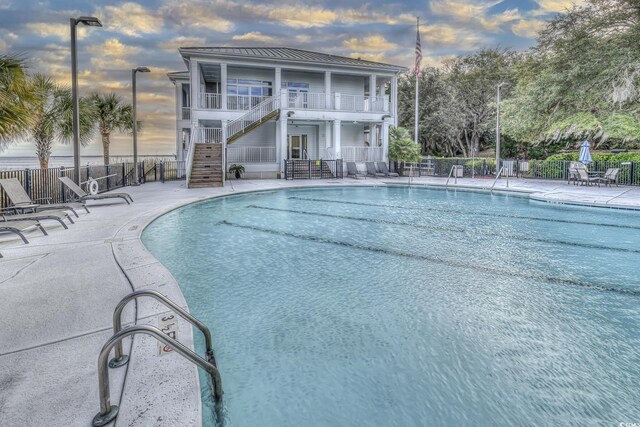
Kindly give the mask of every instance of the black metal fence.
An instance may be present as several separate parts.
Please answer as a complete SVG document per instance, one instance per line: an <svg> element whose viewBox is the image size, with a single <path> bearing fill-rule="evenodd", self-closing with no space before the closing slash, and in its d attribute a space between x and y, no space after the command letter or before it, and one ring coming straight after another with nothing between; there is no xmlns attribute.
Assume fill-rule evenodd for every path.
<svg viewBox="0 0 640 427"><path fill-rule="evenodd" d="M69 200L71 196L58 178L64 176L73 178L74 168L59 167L59 168L0 171L0 179L15 178L19 180L32 199L40 203L60 203ZM133 162L101 166L84 166L80 168L80 181L85 182L92 178L98 182L99 193L108 191L129 185L133 182L134 168ZM138 162L140 182L161 182L185 179L186 175L184 161L167 161L163 162ZM0 188L0 208L8 207L11 203L3 189Z"/></svg>
<svg viewBox="0 0 640 427"><path fill-rule="evenodd" d="M462 166L463 177L494 177L496 173L495 159L447 158L425 158L420 163L406 164L400 169L403 174L407 174L410 167L414 175L448 177L453 166ZM499 166L503 169L502 176L522 178L560 180L568 180L571 161L559 160L528 160L502 159ZM619 168L618 180L619 184L630 185L640 185L640 162L602 161L594 161L589 166L589 172L605 173L610 168Z"/></svg>
<svg viewBox="0 0 640 427"><path fill-rule="evenodd" d="M341 158L336 160L284 160L284 175L286 180L301 179L308 179L343 178L343 162Z"/></svg>

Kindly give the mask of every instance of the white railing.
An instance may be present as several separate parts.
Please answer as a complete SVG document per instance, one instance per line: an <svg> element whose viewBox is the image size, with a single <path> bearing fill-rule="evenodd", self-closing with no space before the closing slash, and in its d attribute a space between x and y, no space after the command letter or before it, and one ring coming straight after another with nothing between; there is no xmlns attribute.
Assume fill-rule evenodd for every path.
<svg viewBox="0 0 640 427"><path fill-rule="evenodd" d="M317 110L330 109L330 106L327 106L327 99L325 93L309 93L290 91L287 94L288 108L299 109L313 109Z"/></svg>
<svg viewBox="0 0 640 427"><path fill-rule="evenodd" d="M388 96L372 98L361 95L355 95L341 94L337 97L334 94L334 98L338 98L339 98L339 105L337 99L335 109L343 111L368 112L387 112L389 108Z"/></svg>
<svg viewBox="0 0 640 427"><path fill-rule="evenodd" d="M188 150L186 158L186 164L185 162L186 170L186 182L188 188L190 179L195 151L196 132L196 128L192 128L191 131Z"/></svg>
<svg viewBox="0 0 640 427"><path fill-rule="evenodd" d="M253 108L266 100L272 97L268 96L240 95L227 95L227 110L249 110Z"/></svg>
<svg viewBox="0 0 640 427"><path fill-rule="evenodd" d="M222 128L198 127L198 138L197 142L200 143L212 144L215 143L222 143Z"/></svg>
<svg viewBox="0 0 640 427"><path fill-rule="evenodd" d="M221 109L221 95L217 93L200 93L200 108L205 109Z"/></svg>
<svg viewBox="0 0 640 427"><path fill-rule="evenodd" d="M261 122L264 117L278 109L280 104L279 97L269 97L235 120L228 123L227 130L227 138L230 138L239 133L243 132L246 128L255 123Z"/></svg>
<svg viewBox="0 0 640 427"><path fill-rule="evenodd" d="M190 120L191 116L191 108L189 107L182 107L181 111L182 115L181 113L182 120Z"/></svg>
<svg viewBox="0 0 640 427"><path fill-rule="evenodd" d="M383 153L382 147L367 147L345 146L341 146L341 156L344 161L355 162L370 162L383 161L382 157Z"/></svg>
<svg viewBox="0 0 640 427"><path fill-rule="evenodd" d="M265 163L276 162L276 147L267 147L245 146L239 147L229 146L227 149L227 159L229 163Z"/></svg>

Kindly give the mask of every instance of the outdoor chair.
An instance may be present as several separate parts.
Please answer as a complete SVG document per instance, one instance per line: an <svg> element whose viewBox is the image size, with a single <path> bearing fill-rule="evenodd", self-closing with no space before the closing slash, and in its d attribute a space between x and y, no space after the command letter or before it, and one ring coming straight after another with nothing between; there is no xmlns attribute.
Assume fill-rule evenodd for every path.
<svg viewBox="0 0 640 427"><path fill-rule="evenodd" d="M24 213L28 211L33 212L44 210L71 210L75 216L78 217L76 209L84 208L88 214L89 211L83 202L60 203L52 204L48 203L44 204L35 203L24 189L21 183L15 178L9 179L0 179L0 185L4 190L8 198L9 198L13 204L6 209L13 209L17 213ZM50 200L50 198L35 199L37 200Z"/></svg>
<svg viewBox="0 0 640 427"><path fill-rule="evenodd" d="M384 173L378 172L374 163L375 162L366 162L367 174L367 176L380 177L384 177L385 175Z"/></svg>
<svg viewBox="0 0 640 427"><path fill-rule="evenodd" d="M579 181L580 183L588 186L593 184L597 184L599 186L601 177L589 177L587 171L584 169L576 169L577 172L579 177Z"/></svg>
<svg viewBox="0 0 640 427"><path fill-rule="evenodd" d="M68 177L59 177L60 181L71 191L76 195L78 200L83 202L89 200L101 200L113 198L120 198L124 200L130 205L129 199L132 203L134 201L129 194L125 193L108 193L98 194L92 195L87 193L79 186L72 180Z"/></svg>
<svg viewBox="0 0 640 427"><path fill-rule="evenodd" d="M377 162L376 164L378 171L388 177L399 177L399 174L395 172L390 172L385 162Z"/></svg>
<svg viewBox="0 0 640 427"><path fill-rule="evenodd" d="M579 169L583 169L584 171L588 173L587 167L583 163L575 161L571 161L569 167L568 185L569 184L570 184L572 180L576 186L579 183L580 179L578 172Z"/></svg>
<svg viewBox="0 0 640 427"><path fill-rule="evenodd" d="M617 187L618 185L618 178L619 168L608 168L606 172L603 177L600 178L600 182L604 183L605 185L609 185L613 183L615 183Z"/></svg>
<svg viewBox="0 0 640 427"><path fill-rule="evenodd" d="M31 221L54 220L58 222L66 229L68 228L64 221L66 218L71 224L75 223L67 211L59 210L51 210L40 212L35 212L20 214L16 214L14 209L9 208L7 209L0 210L0 225L7 225L6 222L27 221Z"/></svg>
<svg viewBox="0 0 640 427"><path fill-rule="evenodd" d="M25 244L28 244L29 242L23 233L29 229L36 227L40 229L45 236L48 235L46 231L41 225L38 221L17 221L13 222L0 222L0 232L10 232L15 234L19 236ZM0 258L4 257L0 252Z"/></svg>
<svg viewBox="0 0 640 427"><path fill-rule="evenodd" d="M357 166L355 162L347 162L347 176L355 179L364 178L366 179L366 175L358 171Z"/></svg>

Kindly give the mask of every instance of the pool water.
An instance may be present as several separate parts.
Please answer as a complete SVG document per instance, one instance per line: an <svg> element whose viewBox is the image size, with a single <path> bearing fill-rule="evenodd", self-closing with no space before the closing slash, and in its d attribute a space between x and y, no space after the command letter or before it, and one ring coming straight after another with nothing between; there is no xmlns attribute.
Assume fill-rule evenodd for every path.
<svg viewBox="0 0 640 427"><path fill-rule="evenodd" d="M640 212L546 204L519 197L473 192L401 187L354 187L263 192L210 200L172 211L152 223L143 234L144 245L176 276L192 312L210 327L224 388L224 426L422 426L523 425L616 425L640 420ZM205 425L215 425L208 385L201 375ZM203 351L202 338L196 333L200 355Z"/></svg>

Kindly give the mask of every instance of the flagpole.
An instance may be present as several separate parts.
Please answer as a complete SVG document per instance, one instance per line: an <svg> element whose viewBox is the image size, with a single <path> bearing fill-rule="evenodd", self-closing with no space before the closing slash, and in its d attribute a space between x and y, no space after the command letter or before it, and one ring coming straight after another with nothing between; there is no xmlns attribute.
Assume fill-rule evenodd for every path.
<svg viewBox="0 0 640 427"><path fill-rule="evenodd" d="M419 100L419 65L417 62L416 67L416 71L415 100L415 119L414 117L415 125L415 144L419 144L418 134L419 130L419 114L418 110ZM417 34L419 34L419 17L417 17Z"/></svg>

